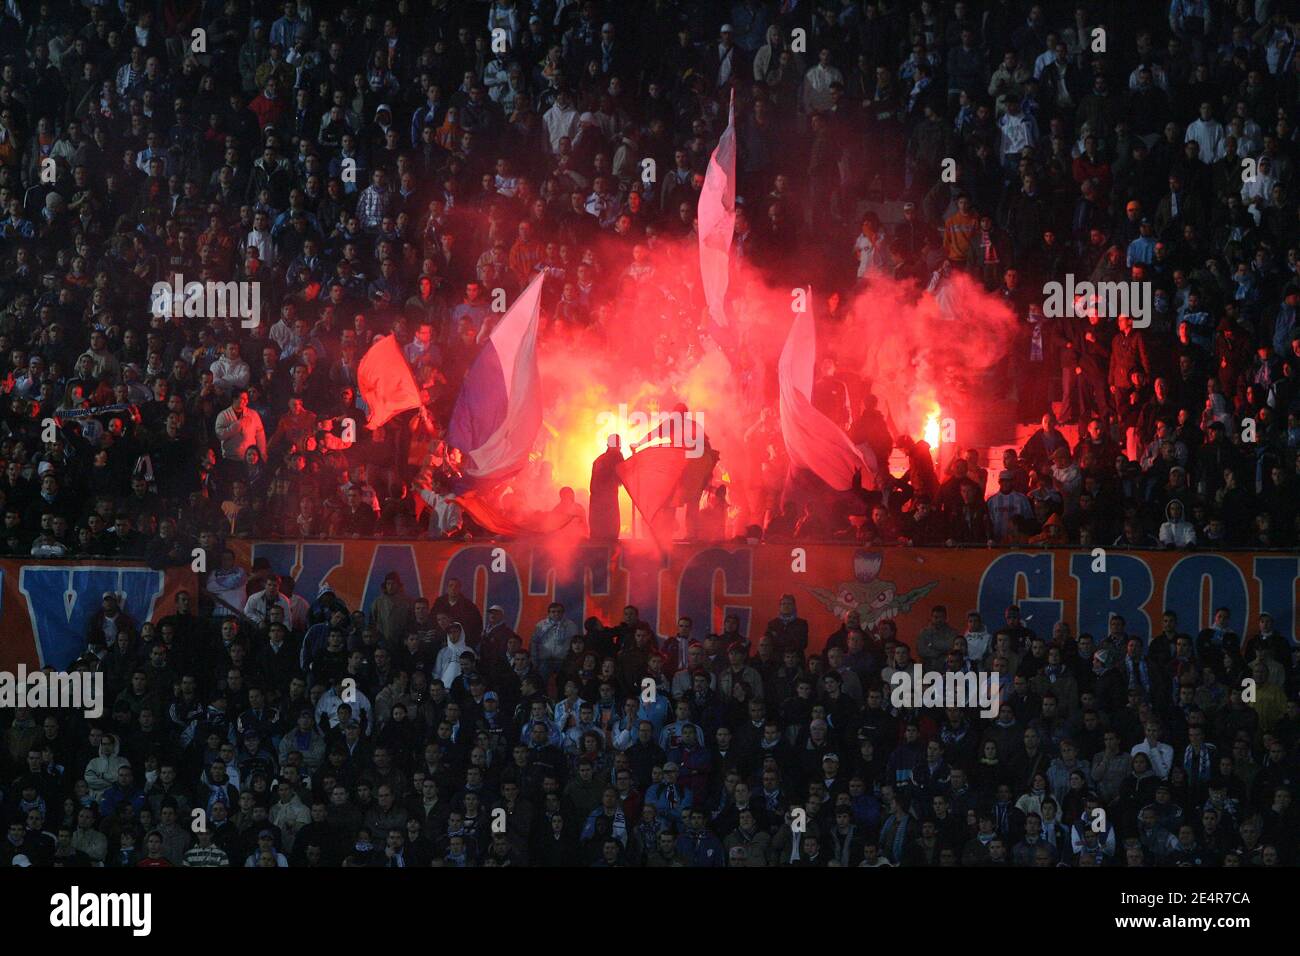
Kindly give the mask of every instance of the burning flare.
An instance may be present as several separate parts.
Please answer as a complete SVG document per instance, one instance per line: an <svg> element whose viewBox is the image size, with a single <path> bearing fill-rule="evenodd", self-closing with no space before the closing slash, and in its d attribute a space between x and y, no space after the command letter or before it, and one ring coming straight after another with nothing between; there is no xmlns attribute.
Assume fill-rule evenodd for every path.
<svg viewBox="0 0 1300 956"><path fill-rule="evenodd" d="M936 404L926 418L922 431L922 437L928 444L933 452L937 452L940 440L940 409Z"/></svg>

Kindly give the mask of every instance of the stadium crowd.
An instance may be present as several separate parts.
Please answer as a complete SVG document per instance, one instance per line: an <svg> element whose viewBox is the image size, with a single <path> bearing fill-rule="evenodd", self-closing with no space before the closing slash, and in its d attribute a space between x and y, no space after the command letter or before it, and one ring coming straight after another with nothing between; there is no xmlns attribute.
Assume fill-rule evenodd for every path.
<svg viewBox="0 0 1300 956"><path fill-rule="evenodd" d="M264 571L248 582L244 612L201 618L188 591L161 620L137 625L107 593L74 669L102 673L110 703L102 720L17 708L5 733L7 830L0 860L18 866L906 866L1274 866L1295 864L1300 833L1294 794L1300 738L1300 652L1262 614L1244 641L1226 608L1197 635L1184 633L1171 612L1149 643L1127 634L1123 618L1111 617L1107 634L1035 633L1010 606L1001 625L969 613L960 632L937 605L923 628L903 641L892 618L865 629L854 610L839 629L815 643L789 594L753 645L741 636L736 615L710 634L684 616L665 638L630 605L613 627L592 617L581 631L555 603L524 639L497 605L482 613L454 578L434 601L408 598L394 572L367 614L349 609L329 587L311 604ZM998 674L990 715L896 696L892 677L918 664L948 674Z"/></svg>
<svg viewBox="0 0 1300 956"><path fill-rule="evenodd" d="M1019 333L988 387L1044 427L1004 461L988 500L978 450L938 472L925 444L893 435L854 370L822 364L813 401L884 462L897 443L910 467L827 524L792 511L750 509L733 532L837 536L862 542L1275 548L1300 544L1296 450L1300 445L1300 204L1296 199L1297 21L1280 0L1030 3L1019 0L643 0L400 0L396 3L13 0L0 16L0 373L8 396L0 420L2 550L6 556L112 556L188 566L194 546L211 556L204 587L159 622L132 622L108 594L78 665L104 671L114 706L105 727L60 714L5 713L7 861L119 865L843 865L1272 864L1295 862L1296 658L1271 621L1228 621L1188 636L1174 619L1145 647L1114 620L1109 635L1034 634L1013 614L991 634L977 618L959 635L939 610L919 636L847 623L821 647L789 601L755 644L684 621L665 639L629 611L580 634L559 607L524 640L458 592L412 603L393 580L367 615L234 560L225 538L407 535L468 533L448 499L458 453L438 445L457 388L493 323L493 290L514 294L543 272L545 335L599 330L627 296L664 321L700 326L699 276L659 271L676 244L690 251L703 173L735 92L739 181L734 256L776 281L795 260L821 264L824 322L844 322L847 297L875 280L915 279L919 297L966 273L1013 308ZM995 721L891 706L887 681L913 648L934 668L998 670L1007 696ZM355 370L374 335L393 331L428 398L426 410L367 433ZM1045 318L1036 288L1063 278L1153 283L1151 321ZM178 275L200 283L257 283L262 322L159 308L153 287ZM769 408L753 415L754 474L783 477L779 422ZM1081 430L1072 448L1056 418Z"/></svg>
<svg viewBox="0 0 1300 956"><path fill-rule="evenodd" d="M1080 428L1074 444L1052 423L998 469L998 493L987 500L979 452L937 476L923 448L892 434L866 381L827 355L813 401L883 462L901 441L912 467L828 521L780 496L786 465L773 395L760 395L735 473L752 476L748 487L715 505L726 513L717 535L852 536L865 541L1283 547L1296 544L1298 215L1293 180L1295 36L1283 3L1174 0L1166 11L1115 3L759 2L438 2L369 8L345 4L69 4L11 4L0 32L12 43L0 85L0 374L8 391L0 447L4 554L118 555L179 562L204 529L235 536L461 535L477 530L446 497L456 486L459 451L438 445L463 376L493 325L495 289L511 298L539 271L546 275L543 336L599 332L620 302L677 331L676 348L701 334L702 294L692 256L694 213L706 162L736 92L739 200L733 255L775 281L795 262L819 275L824 322L843 322L852 291L881 277L917 279L916 295L938 294L956 271L970 274L1013 308L1018 332L982 394L1015 399L1022 422L1053 412ZM426 396L426 409L368 431L356 365L378 333L394 332ZM1045 319L1038 287L1077 274L1079 281L1150 281L1154 290L1146 328L1103 317ZM156 283L256 283L256 323L209 297L196 310L153 291ZM526 481L546 488L546 461ZM651 362L676 360L648 341Z"/></svg>

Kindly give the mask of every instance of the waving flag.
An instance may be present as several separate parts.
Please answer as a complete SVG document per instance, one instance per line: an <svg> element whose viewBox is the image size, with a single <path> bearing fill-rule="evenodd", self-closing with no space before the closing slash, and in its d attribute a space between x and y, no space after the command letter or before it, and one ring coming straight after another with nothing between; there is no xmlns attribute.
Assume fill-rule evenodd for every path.
<svg viewBox="0 0 1300 956"><path fill-rule="evenodd" d="M646 520L653 535L657 531L664 511L671 518L675 493L688 464L684 449L664 445L646 448L636 453L616 466L616 472L634 505ZM671 542L671 529L667 537Z"/></svg>
<svg viewBox="0 0 1300 956"><path fill-rule="evenodd" d="M778 364L780 426L792 468L810 472L836 492L851 489L854 472L861 469L863 488L874 487L874 472L844 431L814 406L811 401L816 349L816 331L811 312L796 313Z"/></svg>
<svg viewBox="0 0 1300 956"><path fill-rule="evenodd" d="M488 497L475 490L469 490L456 496L455 501L464 511L486 530L494 534L515 538L537 535L542 536L550 535L566 528L577 519L576 515L553 511L532 512L518 517L508 514Z"/></svg>
<svg viewBox="0 0 1300 956"><path fill-rule="evenodd" d="M723 301L728 287L730 253L735 227L735 168L736 154L733 89L729 112L728 124L709 160L704 183L697 203L697 232L703 292L714 324L725 328L728 324Z"/></svg>
<svg viewBox="0 0 1300 956"><path fill-rule="evenodd" d="M523 468L542 424L542 400L536 350L543 275L540 271L496 326L466 376L451 417L446 440L465 454L463 472L473 485L484 485L498 481Z"/></svg>
<svg viewBox="0 0 1300 956"><path fill-rule="evenodd" d="M407 410L422 407L421 392L415 381L408 364L394 336L390 334L379 339L366 352L357 366L358 388L369 412L366 428L378 429L396 415Z"/></svg>
<svg viewBox="0 0 1300 956"><path fill-rule="evenodd" d="M650 444L616 465L616 473L637 511L645 518L652 537L662 550L671 545L675 526L675 511L678 506L697 503L708 486L719 457L718 452L705 443L698 454L692 453L680 442Z"/></svg>

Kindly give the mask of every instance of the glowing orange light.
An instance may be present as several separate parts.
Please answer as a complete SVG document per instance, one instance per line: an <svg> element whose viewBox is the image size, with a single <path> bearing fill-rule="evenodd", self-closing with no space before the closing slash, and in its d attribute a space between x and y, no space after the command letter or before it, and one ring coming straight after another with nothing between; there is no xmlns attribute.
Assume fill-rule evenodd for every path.
<svg viewBox="0 0 1300 956"><path fill-rule="evenodd" d="M927 417L923 426L922 437L928 444L932 450L937 449L940 441L940 410L936 405Z"/></svg>

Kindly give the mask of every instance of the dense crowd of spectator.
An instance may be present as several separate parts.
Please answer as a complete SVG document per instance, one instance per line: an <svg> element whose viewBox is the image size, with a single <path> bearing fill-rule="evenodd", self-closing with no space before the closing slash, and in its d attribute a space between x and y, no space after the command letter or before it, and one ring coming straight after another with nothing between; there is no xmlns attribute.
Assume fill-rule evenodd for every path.
<svg viewBox="0 0 1300 956"><path fill-rule="evenodd" d="M1272 866L1296 863L1300 818L1293 803L1300 741L1300 651L1262 614L1243 640L1227 609L1193 636L1168 612L1150 642L1128 635L1123 618L1112 617L1105 635L1034 632L1013 605L992 633L976 612L957 631L941 605L929 610L929 623L903 640L892 618L865 629L856 611L817 642L788 594L755 643L741 637L736 615L709 634L686 616L664 637L630 605L613 627L591 617L581 631L555 603L524 639L496 605L483 614L454 578L436 600L408 597L394 573L367 614L349 609L328 587L311 604L263 571L247 584L243 611L204 619L187 591L161 621L138 626L107 594L75 669L102 673L110 703L102 720L17 709L3 735L8 826L0 860L20 866L861 866ZM892 677L919 664L944 673L998 675L989 713L898 698Z"/></svg>
<svg viewBox="0 0 1300 956"><path fill-rule="evenodd" d="M773 393L734 411L750 428L729 469L748 483L724 501L721 534L850 535L873 541L1283 547L1296 544L1298 215L1294 192L1295 33L1283 3L1176 0L1167 5L837 0L833 2L408 2L372 7L333 3L11 3L0 32L10 45L0 83L0 374L7 392L0 443L5 554L125 555L166 563L187 554L202 530L241 536L466 534L476 527L448 502L461 451L437 446L464 374L493 325L497 289L509 300L539 271L546 275L543 336L599 333L619 306L675 332L646 340L646 363L664 370L708 327L694 257L694 215L708 157L736 100L738 211L733 259L776 282L816 275L823 321L845 322L853 292L874 280L916 279L915 295L940 295L955 272L967 272L1013 309L1019 329L983 394L1015 399L1021 422L1054 412L1083 435L1073 446L1052 426L1004 464L1012 485L992 500L964 464L938 477L907 436L892 435L868 382L827 355L813 400L883 462L899 439L913 467L845 515L781 495L787 469ZM426 397L426 409L369 432L356 365L378 333L395 333ZM1110 318L1043 318L1040 284L1065 278L1153 283L1147 328ZM256 283L257 323L156 297L156 283ZM549 463L539 458L527 483L547 488Z"/></svg>
<svg viewBox="0 0 1300 956"><path fill-rule="evenodd" d="M699 276L665 267L675 246L690 251L705 166L736 94L738 212L733 256L775 282L817 267L822 321L846 323L851 295L875 281L916 279L916 295L936 295L964 272L1013 309L1019 333L986 388L1044 427L1005 459L990 499L978 449L938 472L926 444L893 435L856 370L821 364L813 402L882 462L900 447L908 473L828 514L779 503L786 468L772 396L753 410L742 471L762 477L762 494L713 495L702 516L716 534L835 536L874 543L1293 548L1299 540L1296 449L1300 444L1300 204L1296 200L1297 23L1279 0L1063 3L1016 0L643 0L401 0L395 3L13 0L0 15L0 379L0 511L6 556L106 555L188 565L195 545L212 556L204 588L158 622L133 622L108 594L77 666L104 671L113 705L104 725L61 714L5 713L7 861L120 865L735 865L1294 863L1297 665L1292 636L1226 619L1193 636L1172 620L1145 646L1115 620L1108 635L1035 634L1013 615L992 635L975 616L960 635L936 614L919 635L847 622L816 652L791 599L752 646L729 624L717 635L685 619L665 638L635 614L577 631L559 607L524 640L458 592L411 602L394 579L367 614L235 562L224 538L402 535L466 533L449 499L459 452L437 444L464 373L492 327L494 289L512 298L539 271L546 275L543 336L594 333L631 301L652 320L704 328ZM892 707L887 680L915 649L932 668L997 670L1007 694L997 719ZM367 432L356 365L376 335L393 331L426 394L426 409ZM1045 318L1038 288L1063 279L1152 282L1151 321ZM262 322L158 308L154 284L256 282ZM656 340L646 362L675 360ZM1080 428L1072 448L1055 419Z"/></svg>

